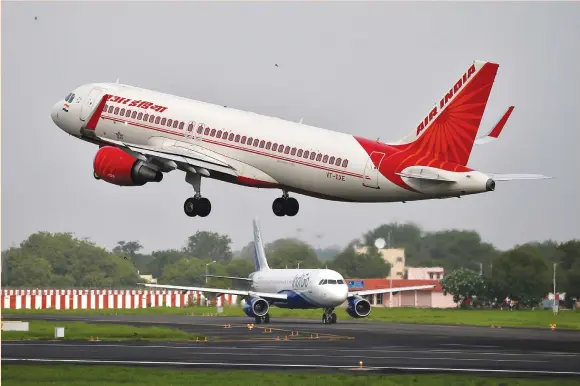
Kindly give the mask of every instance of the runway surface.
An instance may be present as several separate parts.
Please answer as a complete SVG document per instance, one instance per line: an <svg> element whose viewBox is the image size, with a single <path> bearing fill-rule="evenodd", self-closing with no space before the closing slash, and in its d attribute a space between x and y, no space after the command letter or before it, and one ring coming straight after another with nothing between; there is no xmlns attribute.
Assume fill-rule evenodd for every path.
<svg viewBox="0 0 580 386"><path fill-rule="evenodd" d="M269 325L248 325L250 318L152 315L97 315L25 316L11 315L4 320L35 320L84 321L98 323L120 323L138 325L162 325L204 334L209 337L209 341L175 343L167 342L2 342L2 361L23 363L44 362L64 362L186 367L267 369L308 369L379 372L436 372L502 373L502 375L564 375L580 377L580 332L523 329L403 324L345 320L333 325L325 325L315 320L287 319L273 319Z"/></svg>

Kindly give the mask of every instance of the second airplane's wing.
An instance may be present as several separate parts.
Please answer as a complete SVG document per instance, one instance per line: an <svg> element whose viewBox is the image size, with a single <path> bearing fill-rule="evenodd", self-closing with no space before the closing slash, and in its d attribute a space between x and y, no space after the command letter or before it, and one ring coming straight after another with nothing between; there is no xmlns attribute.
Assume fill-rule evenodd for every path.
<svg viewBox="0 0 580 386"><path fill-rule="evenodd" d="M255 297L259 297L267 300L271 299L282 300L286 300L288 296L284 293L269 293L259 292L244 290L220 289L215 288L195 287L184 286L168 285L163 285L144 283L138 283L146 287L168 289L207 292L219 294L229 294L243 296Z"/></svg>
<svg viewBox="0 0 580 386"><path fill-rule="evenodd" d="M350 292L349 290L348 297L355 296L361 296L377 294L385 293L389 293L415 290L430 289L435 287L435 285L421 285L419 286L398 287L392 288L374 289L370 290L356 291Z"/></svg>

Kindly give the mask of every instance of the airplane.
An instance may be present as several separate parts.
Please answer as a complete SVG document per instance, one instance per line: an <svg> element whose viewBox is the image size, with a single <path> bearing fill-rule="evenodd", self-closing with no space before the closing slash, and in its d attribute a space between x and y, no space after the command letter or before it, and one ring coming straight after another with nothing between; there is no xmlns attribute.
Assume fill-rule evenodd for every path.
<svg viewBox="0 0 580 386"><path fill-rule="evenodd" d="M272 210L276 216L295 216L299 211L299 202L291 193L340 202L379 203L451 198L494 191L497 181L552 178L537 174L505 174L483 173L467 166L474 144L497 138L503 126L501 122L486 136L476 139L479 128L499 66L495 63L475 60L451 86L412 131L409 135L397 142L384 142L304 124L302 120L294 122L118 83L92 83L79 86L52 107L51 116L57 127L74 137L100 146L93 160L93 177L118 186L142 186L148 183L162 181L164 174L176 170L184 172L186 182L192 185L195 195L185 200L183 207L187 216L207 217L211 211L211 201L201 194L201 177L249 187L282 190L282 196L273 199Z"/></svg>
<svg viewBox="0 0 580 386"><path fill-rule="evenodd" d="M253 221L255 271L246 278L214 275L205 275L209 277L225 278L244 281L250 284L250 290L238 290L157 284L143 283L138 283L147 287L188 291L196 291L214 293L218 295L229 294L241 296L244 302L243 310L246 315L255 318L255 324L270 323L271 318L269 312L270 306L291 309L323 309L322 322L326 324L333 324L337 322L337 316L333 309L347 302L346 313L353 318L367 318L371 312L371 303L363 297L368 295L435 288L435 285L424 285L356 291L350 291L346 282L342 275L331 269L271 269L268 264L262 240L261 231L256 217Z"/></svg>

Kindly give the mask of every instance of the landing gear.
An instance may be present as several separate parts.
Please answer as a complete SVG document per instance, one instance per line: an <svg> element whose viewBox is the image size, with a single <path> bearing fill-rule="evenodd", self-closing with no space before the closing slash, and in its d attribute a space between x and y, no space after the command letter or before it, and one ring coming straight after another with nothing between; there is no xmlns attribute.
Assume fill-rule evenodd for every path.
<svg viewBox="0 0 580 386"><path fill-rule="evenodd" d="M257 316L255 316L255 324L261 324L263 321L265 324L270 323L270 316L268 312L267 314L261 317Z"/></svg>
<svg viewBox="0 0 580 386"><path fill-rule="evenodd" d="M294 216L298 213L299 209L299 203L295 198L289 197L288 193L284 190L283 196L275 199L272 205L272 209L275 215L279 217L286 215L287 216Z"/></svg>
<svg viewBox="0 0 580 386"><path fill-rule="evenodd" d="M201 174L186 173L186 182L190 183L193 187L195 191L194 197L188 198L184 203L184 211L188 217L193 217L197 216L204 217L209 215L211 211L211 203L209 199L202 197L200 192L201 178Z"/></svg>
<svg viewBox="0 0 580 386"><path fill-rule="evenodd" d="M325 309L325 310L322 317L322 322L325 324L335 324L337 321L337 317L336 313L333 312L333 309Z"/></svg>

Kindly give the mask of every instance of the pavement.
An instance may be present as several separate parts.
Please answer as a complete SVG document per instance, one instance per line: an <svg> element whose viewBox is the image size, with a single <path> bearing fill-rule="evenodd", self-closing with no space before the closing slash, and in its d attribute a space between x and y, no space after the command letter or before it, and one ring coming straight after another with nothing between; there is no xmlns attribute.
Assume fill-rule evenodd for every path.
<svg viewBox="0 0 580 386"><path fill-rule="evenodd" d="M160 325L208 335L208 341L192 342L96 342L42 341L2 342L2 363L59 363L114 364L173 367L269 369L287 370L304 369L379 373L459 372L519 376L565 376L580 377L580 332L543 329L523 329L409 324L346 320L333 325L325 325L315 320L291 319L274 319L268 324L252 325L253 319L241 317L221 317L150 315L4 315L4 320L29 320L82 321L94 323L121 323L139 326Z"/></svg>

